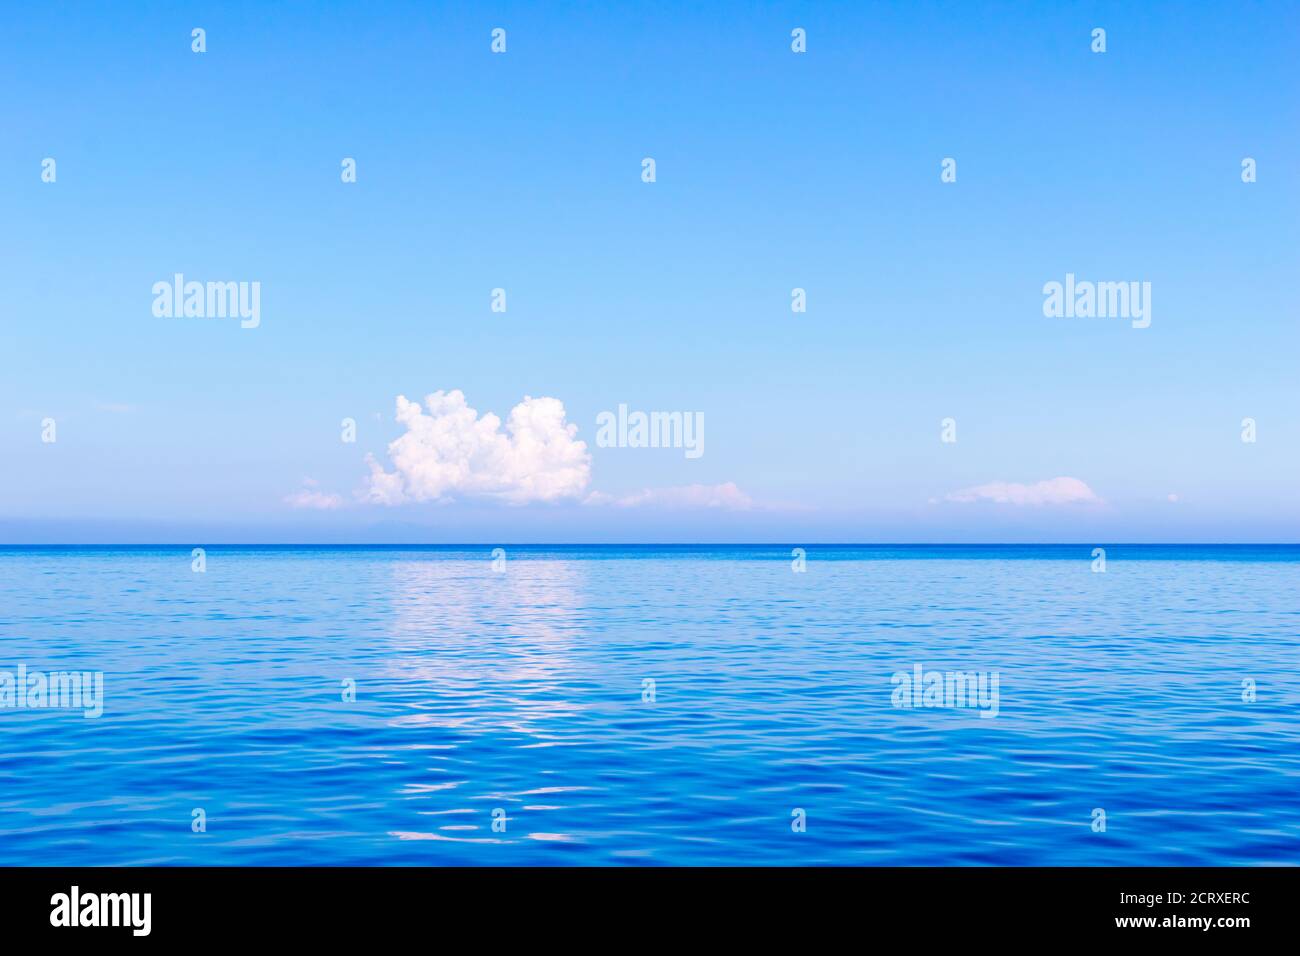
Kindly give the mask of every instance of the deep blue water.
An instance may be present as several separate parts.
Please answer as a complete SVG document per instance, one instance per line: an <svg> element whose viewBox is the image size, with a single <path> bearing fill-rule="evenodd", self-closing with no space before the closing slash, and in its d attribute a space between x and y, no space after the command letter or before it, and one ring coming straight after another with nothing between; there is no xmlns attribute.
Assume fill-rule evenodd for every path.
<svg viewBox="0 0 1300 956"><path fill-rule="evenodd" d="M73 709L0 708L0 864L1296 864L1300 853L1300 546L1107 546L1106 573L1092 572L1092 546L807 546L806 573L792 571L791 545L764 547L511 547L499 572L488 548L209 547L205 573L192 572L190 547L0 548L0 671L103 671L103 716L89 720ZM998 674L997 717L980 717L980 707L895 707L893 674L935 670ZM192 832L194 809L204 810L207 832ZM1095 809L1105 810L1105 832L1093 831ZM804 833L791 829L796 809L807 817ZM1254 681L1256 699L1243 701L1243 681Z"/></svg>

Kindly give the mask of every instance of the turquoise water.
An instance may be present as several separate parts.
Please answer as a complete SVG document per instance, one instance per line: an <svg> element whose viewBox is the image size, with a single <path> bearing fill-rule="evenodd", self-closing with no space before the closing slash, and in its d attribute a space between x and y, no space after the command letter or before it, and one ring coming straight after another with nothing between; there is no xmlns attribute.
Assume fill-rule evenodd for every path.
<svg viewBox="0 0 1300 956"><path fill-rule="evenodd" d="M0 864L1296 864L1300 854L1300 547L1107 546L1106 573L1093 573L1091 547L807 547L806 572L792 570L791 547L507 548L504 569L494 571L490 548L208 548L204 573L192 571L190 548L0 548L0 672L103 672L102 716L67 708L0 708ZM997 708L896 706L894 675L916 669L997 674ZM1105 832L1094 831L1095 810L1105 811Z"/></svg>

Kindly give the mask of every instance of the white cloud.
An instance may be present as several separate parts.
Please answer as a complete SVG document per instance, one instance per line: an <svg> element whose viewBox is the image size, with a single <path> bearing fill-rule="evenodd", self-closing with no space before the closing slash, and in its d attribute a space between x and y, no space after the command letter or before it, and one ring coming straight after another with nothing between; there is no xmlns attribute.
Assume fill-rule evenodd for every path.
<svg viewBox="0 0 1300 956"><path fill-rule="evenodd" d="M577 426L566 423L564 406L557 398L527 398L512 409L504 428L496 414L486 413L481 417L468 405L461 390L437 391L425 398L425 408L398 395L395 418L408 430L387 447L395 471L388 472L369 454L366 459L371 469L362 495L371 502L392 505L410 502L447 501L459 496L496 498L514 504L578 497L589 484L591 459L585 443L576 439Z"/></svg>
<svg viewBox="0 0 1300 956"><path fill-rule="evenodd" d="M964 503L984 501L1021 506L1036 506L1084 503L1098 504L1103 501L1080 479L1069 477L1058 477L1030 484L994 482L956 491L945 496L946 501Z"/></svg>
<svg viewBox="0 0 1300 956"><path fill-rule="evenodd" d="M285 496L283 500L292 507L301 509L332 510L341 507L344 503L344 499L338 494L322 492L317 490L319 483L315 478L305 477L302 481L303 489Z"/></svg>
<svg viewBox="0 0 1300 956"><path fill-rule="evenodd" d="M341 507L345 500L338 494L321 492L314 489L317 484L315 480L309 478L304 480L305 489L285 496L284 501L294 508L321 510L332 510Z"/></svg>
<svg viewBox="0 0 1300 956"><path fill-rule="evenodd" d="M716 485L705 485L699 484L643 490L626 496L613 496L597 492L587 497L586 503L598 505L613 505L619 507L632 507L649 506L669 508L716 508L728 510L747 510L754 506L752 499L741 491L733 481Z"/></svg>

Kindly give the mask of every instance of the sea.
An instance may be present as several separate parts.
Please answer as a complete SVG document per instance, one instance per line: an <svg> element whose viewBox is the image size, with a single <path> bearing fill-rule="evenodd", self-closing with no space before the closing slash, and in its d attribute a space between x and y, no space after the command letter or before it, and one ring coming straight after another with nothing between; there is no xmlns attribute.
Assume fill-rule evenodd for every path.
<svg viewBox="0 0 1300 956"><path fill-rule="evenodd" d="M1293 865L1300 861L1300 546L1151 545L357 546L190 546L0 547L0 865L868 865Z"/></svg>

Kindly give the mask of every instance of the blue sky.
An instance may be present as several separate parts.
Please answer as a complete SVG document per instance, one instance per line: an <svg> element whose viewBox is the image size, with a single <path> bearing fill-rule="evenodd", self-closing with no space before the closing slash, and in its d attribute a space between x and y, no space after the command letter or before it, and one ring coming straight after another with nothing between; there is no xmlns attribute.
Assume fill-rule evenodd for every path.
<svg viewBox="0 0 1300 956"><path fill-rule="evenodd" d="M185 4L51 4L5 11L0 32L0 273L5 289L0 326L0 541L1300 541L1300 388L1297 384L1298 13L1292 4L1119 4L625 4ZM587 475L556 498L513 501L481 491L501 462L477 460L435 500L408 490L398 505L371 500L366 455L401 480L388 445L404 434L394 402L459 389L472 409L504 419L527 397L557 399L587 452ZM154 316L151 286L180 272L190 279L261 282L261 324ZM1152 323L1044 317L1042 286L1065 278L1152 283ZM706 422L705 451L596 447L596 417L625 403L632 409L699 412ZM1054 494L1057 477L1082 482L1088 501ZM357 183L340 182L342 158L356 158ZM792 28L807 30L807 54L790 51ZM793 287L807 289L807 313L791 313ZM957 420L957 442L940 441L940 420ZM494 27L507 30L507 53L490 52ZM1258 182L1241 182L1242 158L1256 159ZM957 160L957 182L939 181L943 158ZM192 28L206 29L207 53L191 52ZM492 289L506 289L507 312L490 311ZM1105 54L1090 51L1093 28L1107 30ZM1257 442L1240 440L1244 417L1257 420ZM641 181L642 158L656 159L656 182ZM339 440L346 417L357 421L357 442ZM57 181L41 182L44 158L57 160ZM42 442L44 419L56 421L57 441Z"/></svg>

